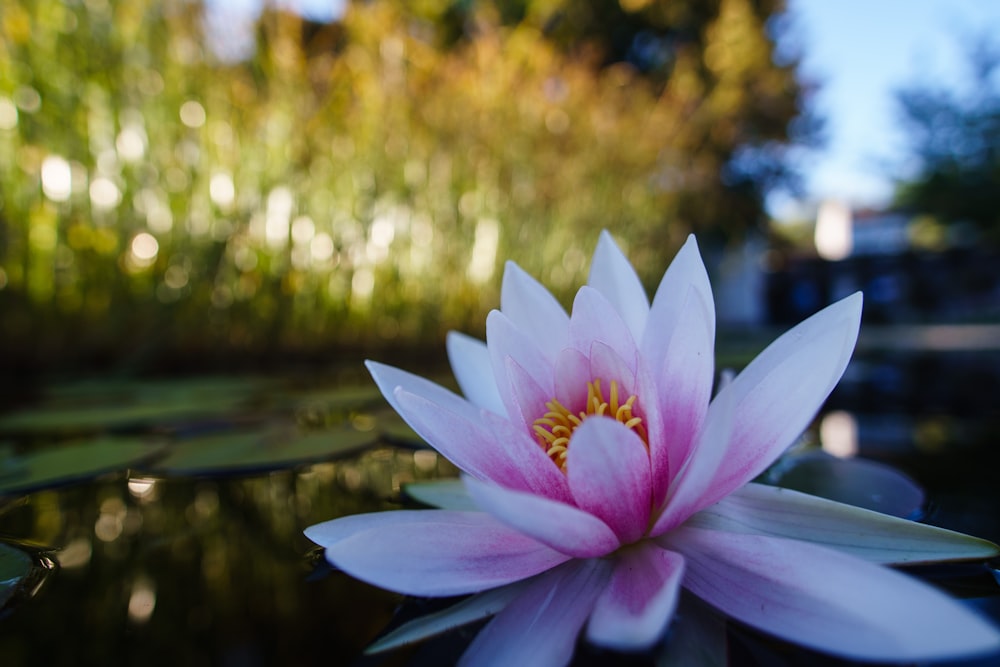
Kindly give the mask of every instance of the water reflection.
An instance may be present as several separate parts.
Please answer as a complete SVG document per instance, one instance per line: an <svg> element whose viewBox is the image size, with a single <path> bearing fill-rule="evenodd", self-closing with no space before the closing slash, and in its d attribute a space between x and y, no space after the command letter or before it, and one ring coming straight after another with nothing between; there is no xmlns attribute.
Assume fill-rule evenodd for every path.
<svg viewBox="0 0 1000 667"><path fill-rule="evenodd" d="M18 607L0 626L0 651L5 665L32 664L202 664L308 664L321 655L332 655L334 664L360 654L363 647L389 620L400 598L337 575L309 581L312 566L306 557L312 546L302 535L302 528L326 517L398 507L400 484L454 474L454 469L433 452L381 447L349 460L247 478L178 480L120 476L103 482L38 493L0 517L0 532L55 547L54 557L61 567L44 595ZM51 641L52 628L59 628L60 641Z"/></svg>
<svg viewBox="0 0 1000 667"><path fill-rule="evenodd" d="M326 664L447 664L473 635L475 627L410 650L357 663L365 646L389 625L430 609L427 600L406 600L327 569L302 534L304 527L339 516L402 506L401 489L407 482L454 476L456 470L434 451L389 445L384 437L379 445L348 458L251 476L225 475L176 477L147 472L118 475L87 484L36 492L0 511L0 534L48 547L58 568L37 596L16 606L0 623L0 653L4 665L50 664L249 665ZM1000 541L1000 500L994 486L998 454L993 446L1000 429L995 412L979 411L972 420L958 408L932 412L901 409L913 400L900 376L925 382L954 383L949 377L922 377L920 368L966 368L962 363L902 364L894 376L863 373L883 362L867 358L837 392L806 440L844 456L855 454L893 464L915 478L928 492L926 521ZM321 432L347 425L363 433L389 432L378 411L341 409L342 402L370 401L369 391L316 394L294 406L295 419ZM846 664L773 643L743 628L729 626L729 642L736 664L765 665L779 654L791 664ZM966 593L993 618L1000 619L1000 606L976 570L963 571L961 580L975 583ZM607 664L609 655L583 647L575 664ZM653 664L652 655L633 656L633 664ZM192 386L175 391L194 396ZM942 583L952 587L956 578L947 576ZM197 399L205 404L211 393L201 393ZM171 390L165 382L155 395ZM232 383L220 383L231 394Z"/></svg>

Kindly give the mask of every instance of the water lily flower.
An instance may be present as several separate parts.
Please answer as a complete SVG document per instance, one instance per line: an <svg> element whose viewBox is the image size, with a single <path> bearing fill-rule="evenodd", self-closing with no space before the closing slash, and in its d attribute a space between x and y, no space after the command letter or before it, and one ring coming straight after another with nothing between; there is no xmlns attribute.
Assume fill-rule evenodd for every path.
<svg viewBox="0 0 1000 667"><path fill-rule="evenodd" d="M632 266L606 232L600 236L587 285L579 288L569 316L552 295L514 263L508 261L502 282L501 309L487 316L487 343L453 332L448 339L449 359L464 398L421 377L376 362L367 364L383 395L416 432L462 471L462 490L447 485L424 496L444 509L395 511L344 517L307 528L306 535L322 547L333 566L376 586L415 596L475 595L434 617L413 622L379 642L379 650L494 615L463 655L464 664L560 665L570 661L580 632L593 644L623 651L647 649L663 637L674 616L682 588L726 615L765 632L826 653L872 661L923 661L1000 650L1000 634L992 625L944 594L884 564L991 557L999 551L989 542L752 481L799 437L844 372L858 335L862 298L858 293L824 309L781 336L735 377L724 374L713 399L715 304L694 237L687 241L667 270L650 304Z"/></svg>

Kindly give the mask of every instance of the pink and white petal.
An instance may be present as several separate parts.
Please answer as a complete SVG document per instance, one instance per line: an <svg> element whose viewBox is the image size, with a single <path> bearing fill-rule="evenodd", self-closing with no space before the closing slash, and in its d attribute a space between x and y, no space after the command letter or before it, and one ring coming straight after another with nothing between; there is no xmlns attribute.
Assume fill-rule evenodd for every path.
<svg viewBox="0 0 1000 667"><path fill-rule="evenodd" d="M602 389L607 399L610 392L610 382L614 380L617 384L620 402L624 403L630 395L638 393L635 376L635 364L629 362L622 358L614 348L600 341L594 341L589 349L590 363L590 378L603 380ZM650 404L655 406L655 400Z"/></svg>
<svg viewBox="0 0 1000 667"><path fill-rule="evenodd" d="M481 420L481 410L463 398L426 379L390 366L368 361L366 365L388 402L421 437L462 470L478 477L507 481L511 484L511 466L497 454L496 448L488 447L494 438Z"/></svg>
<svg viewBox="0 0 1000 667"><path fill-rule="evenodd" d="M461 667L507 667L513 665L520 667L559 667L568 664L572 658L579 633L610 574L610 564L603 558L573 561L544 574L530 583L524 592L506 606L477 636L458 662Z"/></svg>
<svg viewBox="0 0 1000 667"><path fill-rule="evenodd" d="M522 489L558 502L572 504L572 497L566 477L561 470L548 456L540 445L523 429L518 427L511 422L488 411L483 411L482 416L484 422L494 435L497 454L505 458L517 472L522 483L518 485L505 484L508 488Z"/></svg>
<svg viewBox="0 0 1000 667"><path fill-rule="evenodd" d="M416 510L384 512L345 518L351 521L346 530L335 524L342 519L310 527L306 535L326 548L326 558L332 564L356 578L379 587L405 594L427 596L448 596L472 593L507 584L538 574L566 561L568 557L497 521L483 512L458 512L443 510Z"/></svg>
<svg viewBox="0 0 1000 667"><path fill-rule="evenodd" d="M390 650L421 641L430 637L446 633L459 627L485 619L498 613L522 592L533 579L527 579L476 594L440 611L420 616L400 626L380 637L364 650L366 654L374 654Z"/></svg>
<svg viewBox="0 0 1000 667"><path fill-rule="evenodd" d="M817 650L857 660L912 662L950 659L1000 651L1000 633L978 615L937 590L902 573L833 550L793 540L704 530L684 527L660 540L686 557L685 587L716 608L758 629Z"/></svg>
<svg viewBox="0 0 1000 667"><path fill-rule="evenodd" d="M648 453L644 443L634 432L618 421L605 417L591 417L584 421L573 434L567 451L566 474L577 507L600 519L613 530L623 544L629 544L639 539L648 527L650 508L650 470Z"/></svg>
<svg viewBox="0 0 1000 667"><path fill-rule="evenodd" d="M482 412L476 410L474 419L469 418L467 410L460 414L440 404L398 387L394 399L397 410L414 430L438 451L461 470L479 479L488 479L516 488L524 488L518 464L507 459L500 447L496 445L494 436L481 419Z"/></svg>
<svg viewBox="0 0 1000 667"><path fill-rule="evenodd" d="M587 637L592 643L619 650L640 650L649 647L662 637L676 608L684 567L684 558L680 554L663 549L652 542L646 541L629 550L623 550L615 560L614 570L606 587L596 602L588 624Z"/></svg>
<svg viewBox="0 0 1000 667"><path fill-rule="evenodd" d="M601 557L620 547L620 542L610 527L597 517L579 508L530 493L510 489L482 482L470 477L464 478L468 492L478 507L505 525L557 551L576 558Z"/></svg>
<svg viewBox="0 0 1000 667"><path fill-rule="evenodd" d="M649 302L642 284L634 269L608 232L605 230L601 232L591 265L588 284L599 291L616 309L636 341L641 339L649 313Z"/></svg>
<svg viewBox="0 0 1000 667"><path fill-rule="evenodd" d="M446 346L450 364L454 375L465 397L476 406L490 410L505 416L506 411L499 394L488 349L486 343L456 331L449 331L446 338Z"/></svg>
<svg viewBox="0 0 1000 667"><path fill-rule="evenodd" d="M713 418L708 420L699 434L695 448L679 470L674 473L674 477L667 491L665 502L649 534L655 537L680 525L697 511L703 509L714 494L714 483L716 472L726 456L732 433L736 399L736 395L727 393L719 396L713 404Z"/></svg>
<svg viewBox="0 0 1000 667"><path fill-rule="evenodd" d="M590 359L583 353L575 348L567 347L562 350L557 357L554 369L554 396L562 405L572 412L577 413L585 410L587 397L587 385L593 378L590 369Z"/></svg>
<svg viewBox="0 0 1000 667"><path fill-rule="evenodd" d="M501 311L492 311L487 317L487 344L491 359L491 363L499 394L506 409L506 413L512 419L523 419L520 406L515 399L513 392L514 380L508 376L508 359L514 360L520 367L528 372L537 386L550 397L554 395L553 374L553 366L555 355L550 359L527 334L522 331ZM526 425L530 427L530 420Z"/></svg>
<svg viewBox="0 0 1000 667"><path fill-rule="evenodd" d="M758 475L789 447L811 421L844 372L854 349L861 318L862 298L859 292L828 307L804 321L774 341L718 394L709 411L708 420L717 419L715 403L723 399L735 401L732 437L704 506L721 499Z"/></svg>
<svg viewBox="0 0 1000 667"><path fill-rule="evenodd" d="M559 500L568 500L570 496L565 477L526 432L490 410L480 410L475 421L400 388L395 399L398 408L413 428L451 462L464 472L478 479L492 481L512 489L534 492Z"/></svg>
<svg viewBox="0 0 1000 667"><path fill-rule="evenodd" d="M384 521L395 521L404 520L399 517L395 517L391 519L374 518L384 516L391 513L367 513L346 516L309 526L303 531L305 536L318 545L325 548L333 545L338 542L370 529L374 526Z"/></svg>
<svg viewBox="0 0 1000 667"><path fill-rule="evenodd" d="M560 350L567 345L569 319L564 309L546 288L512 261L507 261L505 267L501 289L501 310L517 329L525 333L545 355L551 364Z"/></svg>
<svg viewBox="0 0 1000 667"><path fill-rule="evenodd" d="M537 383L529 372L510 356L505 359L505 376L509 383L509 400L517 406L517 412L511 413L516 421L519 417L523 423L526 432L531 432L531 427L535 420L543 416L547 411L546 403L552 399L553 395L552 390L546 391Z"/></svg>
<svg viewBox="0 0 1000 667"><path fill-rule="evenodd" d="M650 440L654 479L665 480L657 485L656 504L661 503L670 479L675 476L691 452L708 410L714 373L715 308L710 284L693 235L680 250L663 277L653 301L640 349L646 371L655 383L662 427L661 436Z"/></svg>
<svg viewBox="0 0 1000 667"><path fill-rule="evenodd" d="M413 427L405 413L399 407L396 389L401 388L407 392L423 397L428 401L464 417L472 422L478 421L480 409L462 397L443 387L422 377L397 368L369 360L365 364L381 392L390 405L395 410Z"/></svg>
<svg viewBox="0 0 1000 667"><path fill-rule="evenodd" d="M756 534L800 540L830 548L876 563L911 564L961 560L983 560L1000 555L1000 548L991 542L934 526L919 523L783 488L750 483L715 504L700 511L686 522L685 526L729 532Z"/></svg>
<svg viewBox="0 0 1000 667"><path fill-rule="evenodd" d="M574 300L569 327L569 334L571 345L589 357L594 342L599 342L611 347L628 365L633 376L637 365L638 347L629 329L611 303L596 289L586 286L579 289Z"/></svg>

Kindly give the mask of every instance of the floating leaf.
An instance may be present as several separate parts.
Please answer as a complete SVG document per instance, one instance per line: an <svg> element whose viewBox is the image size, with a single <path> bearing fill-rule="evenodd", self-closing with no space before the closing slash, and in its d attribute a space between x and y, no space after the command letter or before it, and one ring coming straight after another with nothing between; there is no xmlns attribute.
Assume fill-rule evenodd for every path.
<svg viewBox="0 0 1000 667"><path fill-rule="evenodd" d="M920 515L925 499L924 491L907 475L887 465L863 459L842 459L820 452L811 452L789 456L783 461L779 469L768 479L769 483L867 509L905 518L916 518Z"/></svg>
<svg viewBox="0 0 1000 667"><path fill-rule="evenodd" d="M387 440L393 444L415 447L426 447L425 441L394 411L387 409L373 416L379 433Z"/></svg>
<svg viewBox="0 0 1000 667"><path fill-rule="evenodd" d="M157 461L150 471L173 474L195 474L199 475L243 473L276 469L353 454L370 446L377 441L377 434L359 430L349 426L330 430L304 431L282 425L269 427L262 431L230 432L187 439L173 443L165 457Z"/></svg>
<svg viewBox="0 0 1000 667"><path fill-rule="evenodd" d="M22 583L31 573L33 566L31 557L22 551L6 544L0 543L0 609L3 609Z"/></svg>
<svg viewBox="0 0 1000 667"><path fill-rule="evenodd" d="M297 403L305 405L317 405L331 411L340 410L350 410L357 409L385 403L375 383L368 382L362 385L335 387L308 392L295 398Z"/></svg>
<svg viewBox="0 0 1000 667"><path fill-rule="evenodd" d="M423 504L442 509L468 511L475 511L480 510L468 493L464 484L460 479L445 479L426 482L417 482L404 485L403 490L406 496Z"/></svg>
<svg viewBox="0 0 1000 667"><path fill-rule="evenodd" d="M239 398L220 396L210 399L206 397L191 396L175 399L171 402L129 402L116 404L52 405L19 411L0 417L0 433L89 433L128 427L159 425L178 420L214 416L238 406Z"/></svg>
<svg viewBox="0 0 1000 667"><path fill-rule="evenodd" d="M135 438L104 437L95 439L73 441L18 455L8 454L0 463L0 495L22 493L93 478L106 473L119 471L156 457L164 451L162 445Z"/></svg>

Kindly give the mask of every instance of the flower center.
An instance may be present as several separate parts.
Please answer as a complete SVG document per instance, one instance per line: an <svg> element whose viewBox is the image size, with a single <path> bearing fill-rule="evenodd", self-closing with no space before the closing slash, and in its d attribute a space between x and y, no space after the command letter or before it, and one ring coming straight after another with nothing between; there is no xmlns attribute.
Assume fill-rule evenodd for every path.
<svg viewBox="0 0 1000 667"><path fill-rule="evenodd" d="M622 403L617 381L611 381L607 399L601 385L601 379L597 378L587 383L587 398L584 410L574 413L554 398L546 403L547 412L532 423L535 437L552 461L565 471L567 452L572 433L588 418L594 416L606 416L615 419L636 433L648 447L648 438L641 418L635 415L637 396L632 394Z"/></svg>

